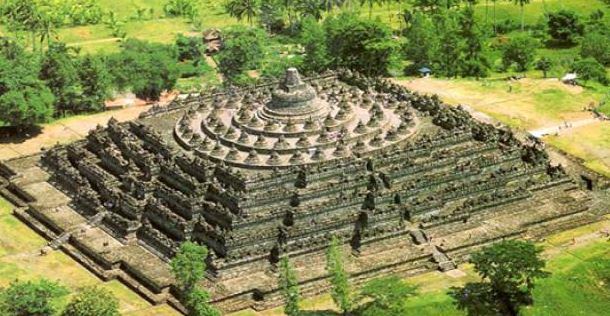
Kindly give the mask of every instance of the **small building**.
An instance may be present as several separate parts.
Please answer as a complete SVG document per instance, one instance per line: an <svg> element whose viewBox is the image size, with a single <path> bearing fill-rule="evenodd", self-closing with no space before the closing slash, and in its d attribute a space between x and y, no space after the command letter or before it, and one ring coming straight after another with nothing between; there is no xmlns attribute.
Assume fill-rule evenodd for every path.
<svg viewBox="0 0 610 316"><path fill-rule="evenodd" d="M427 67L423 67L418 70L421 76L425 78L430 76L432 72L433 71L429 68Z"/></svg>
<svg viewBox="0 0 610 316"><path fill-rule="evenodd" d="M576 73L569 73L562 77L561 81L566 84L575 85L578 83L576 81L578 77Z"/></svg>

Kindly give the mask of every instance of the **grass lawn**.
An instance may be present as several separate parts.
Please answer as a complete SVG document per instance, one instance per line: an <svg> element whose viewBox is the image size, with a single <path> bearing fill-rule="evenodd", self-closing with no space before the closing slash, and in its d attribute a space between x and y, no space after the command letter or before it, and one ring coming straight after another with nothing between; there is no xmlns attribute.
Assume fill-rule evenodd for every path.
<svg viewBox="0 0 610 316"><path fill-rule="evenodd" d="M558 136L547 136L544 140L548 143L580 158L584 160L584 165L593 170L610 177L610 124L607 122L600 122L598 123L574 128Z"/></svg>

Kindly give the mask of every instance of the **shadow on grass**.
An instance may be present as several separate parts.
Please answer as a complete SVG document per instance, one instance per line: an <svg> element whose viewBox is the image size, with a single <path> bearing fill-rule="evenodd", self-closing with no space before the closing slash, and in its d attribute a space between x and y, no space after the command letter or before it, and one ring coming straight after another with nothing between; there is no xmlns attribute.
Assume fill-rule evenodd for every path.
<svg viewBox="0 0 610 316"><path fill-rule="evenodd" d="M29 139L39 135L42 131L41 127L37 126L24 127L6 126L4 127L0 127L0 144L15 144L22 143Z"/></svg>

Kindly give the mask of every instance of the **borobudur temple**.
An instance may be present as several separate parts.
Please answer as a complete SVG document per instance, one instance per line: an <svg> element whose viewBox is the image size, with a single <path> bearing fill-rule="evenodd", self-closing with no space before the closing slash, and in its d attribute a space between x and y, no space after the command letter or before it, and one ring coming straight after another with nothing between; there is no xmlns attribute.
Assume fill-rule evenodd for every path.
<svg viewBox="0 0 610 316"><path fill-rule="evenodd" d="M389 81L365 77L347 70L302 79L296 69L288 69L282 81L247 88L183 95L166 107L155 106L136 120L123 123L111 120L106 128L93 129L85 139L44 150L39 154L0 163L0 192L18 206L14 213L50 240L50 247L61 248L104 279L119 278L153 302L176 302L167 263L185 239L204 244L210 249L205 287L211 291L215 304L227 312L246 308L265 309L282 303L277 290L277 261L287 255L297 270L304 296L327 290L324 253L333 235L342 240L348 272L355 285L373 277L390 274L409 275L434 269L452 270L475 249L503 238L539 238L547 234L594 221L600 217L592 208L594 197L558 165L552 165L541 141L518 139L511 130L476 121L463 108L444 106L438 98L419 95Z"/></svg>

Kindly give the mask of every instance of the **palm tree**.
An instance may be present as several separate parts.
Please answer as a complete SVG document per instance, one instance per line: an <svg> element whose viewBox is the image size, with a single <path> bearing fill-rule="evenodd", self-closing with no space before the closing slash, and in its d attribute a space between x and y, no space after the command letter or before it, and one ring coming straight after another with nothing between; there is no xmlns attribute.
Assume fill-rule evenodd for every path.
<svg viewBox="0 0 610 316"><path fill-rule="evenodd" d="M225 9L227 13L231 16L236 18L240 20L245 17L251 26L253 18L257 15L258 6L256 0L229 0L225 5Z"/></svg>
<svg viewBox="0 0 610 316"><path fill-rule="evenodd" d="M366 4L368 4L369 10L369 20L372 16L372 10L374 5L376 4L380 5L384 3L386 1L384 0L360 0L360 5L362 6Z"/></svg>
<svg viewBox="0 0 610 316"><path fill-rule="evenodd" d="M346 3L348 1L344 0L320 0L320 4L322 7L326 12L330 12L335 8L339 8L343 7Z"/></svg>
<svg viewBox="0 0 610 316"><path fill-rule="evenodd" d="M520 6L521 14L521 30L523 33L524 29L524 7L525 5L530 3L530 0L511 0L513 1L515 5L519 5Z"/></svg>

